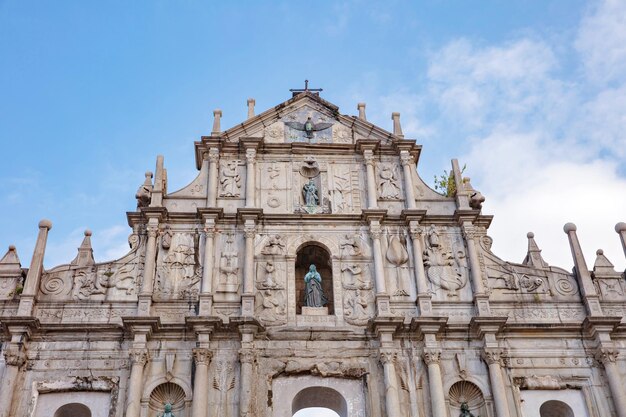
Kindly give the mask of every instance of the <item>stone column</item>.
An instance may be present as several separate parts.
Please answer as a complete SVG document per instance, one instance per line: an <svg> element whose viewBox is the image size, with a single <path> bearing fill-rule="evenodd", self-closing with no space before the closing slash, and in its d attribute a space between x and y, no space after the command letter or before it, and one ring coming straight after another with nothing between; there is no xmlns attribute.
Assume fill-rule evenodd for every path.
<svg viewBox="0 0 626 417"><path fill-rule="evenodd" d="M156 244L158 232L159 219L155 217L149 217L148 221L147 230L148 238L146 248L144 271L144 275L141 290L138 297L138 316L149 316L150 312L155 274L156 254L157 245Z"/></svg>
<svg viewBox="0 0 626 417"><path fill-rule="evenodd" d="M254 220L247 219L244 226L245 240L245 256L243 280L242 309L242 316L254 316L254 243L256 235L256 225Z"/></svg>
<svg viewBox="0 0 626 417"><path fill-rule="evenodd" d="M625 256L626 256L626 223L622 222L618 223L617 223L615 227L615 231L617 232L620 237L620 238Z"/></svg>
<svg viewBox="0 0 626 417"><path fill-rule="evenodd" d="M208 157L209 159L208 189L207 194L207 207L210 208L216 207L217 203L217 194L219 170L219 148L210 148Z"/></svg>
<svg viewBox="0 0 626 417"><path fill-rule="evenodd" d="M377 200L376 181L374 171L374 157L373 150L368 149L364 151L364 157L366 165L367 188L368 208L373 209L378 208L377 204Z"/></svg>
<svg viewBox="0 0 626 417"><path fill-rule="evenodd" d="M598 295L592 281L590 273L583 255L582 250L576 232L576 225L572 223L568 223L564 225L563 231L567 234L574 263L575 267L575 273L581 293L583 301L586 307L589 316L602 316L602 311Z"/></svg>
<svg viewBox="0 0 626 417"><path fill-rule="evenodd" d="M246 190L245 195L246 199L245 206L246 208L250 208L255 207L255 192L256 154L256 149L252 148L246 148Z"/></svg>
<svg viewBox="0 0 626 417"><path fill-rule="evenodd" d="M423 351L423 359L427 366L428 372L429 388L431 403L431 412L433 417L447 417L447 407L445 401L441 371L440 366L441 349L428 348Z"/></svg>
<svg viewBox="0 0 626 417"><path fill-rule="evenodd" d="M10 342L4 351L5 361L6 362L5 369L0 382L0 417L8 417L11 410L12 402L18 375L19 369L26 361L26 355L22 348L16 343Z"/></svg>
<svg viewBox="0 0 626 417"><path fill-rule="evenodd" d="M409 152L404 150L400 152L400 157L401 163L403 167L404 179L405 196L406 200L406 206L408 209L412 209L416 208L411 168L412 168L412 158Z"/></svg>
<svg viewBox="0 0 626 417"><path fill-rule="evenodd" d="M139 417L141 409L141 397L143 389L143 379L144 367L148 360L148 353L147 349L132 349L130 353L131 363L131 370L128 387L128 391L126 401L127 408L126 409L125 417Z"/></svg>
<svg viewBox="0 0 626 417"><path fill-rule="evenodd" d="M501 365L502 359L502 354L501 350L488 348L483 350L483 358L488 365L491 387L496 413L496 417L510 417L504 382Z"/></svg>
<svg viewBox="0 0 626 417"><path fill-rule="evenodd" d="M389 308L389 296L386 289L386 282L381 242L380 243L381 231L380 223L377 221L371 221L370 226L370 232L372 239L375 276L377 315L380 316L387 316L391 314Z"/></svg>
<svg viewBox="0 0 626 417"><path fill-rule="evenodd" d="M201 287L200 300L200 315L211 315L213 285L212 285L214 261L214 239L216 230L214 219L206 219L204 228L205 242Z"/></svg>
<svg viewBox="0 0 626 417"><path fill-rule="evenodd" d="M385 397L386 417L402 417L400 406L398 387L398 381L395 366L395 353L387 351L380 351L380 359L383 366L385 390Z"/></svg>
<svg viewBox="0 0 626 417"><path fill-rule="evenodd" d="M195 364L194 389L192 407L192 417L208 417L208 403L209 381L209 366L212 356L212 352L205 348L196 348L192 350Z"/></svg>
<svg viewBox="0 0 626 417"><path fill-rule="evenodd" d="M240 370L240 417L252 417L254 414L251 406L253 375L253 365L255 360L255 356L253 350L244 348L240 350L239 355L241 367Z"/></svg>
<svg viewBox="0 0 626 417"><path fill-rule="evenodd" d="M409 231L412 241L414 268L419 308L421 316L430 315L432 311L431 297L428 291L428 285L425 272L423 258L423 251L421 239L423 230L417 221L409 221Z"/></svg>
<svg viewBox="0 0 626 417"><path fill-rule="evenodd" d="M17 316L30 316L32 313L34 302L39 287L39 283L43 268L43 262L46 246L48 233L53 224L48 220L41 220L39 223L39 232L29 270L25 282L18 309Z"/></svg>
<svg viewBox="0 0 626 417"><path fill-rule="evenodd" d="M479 316L491 316L489 301L489 297L485 290L482 274L482 272L475 240L476 234L475 226L468 221L463 221L461 226L466 242L470 268L470 274L474 295L474 300Z"/></svg>
<svg viewBox="0 0 626 417"><path fill-rule="evenodd" d="M596 351L596 359L601 362L604 366L607 377L612 398L613 398L614 406L618 417L626 417L626 390L623 383L619 368L617 364L617 359L619 352L615 349L601 348Z"/></svg>

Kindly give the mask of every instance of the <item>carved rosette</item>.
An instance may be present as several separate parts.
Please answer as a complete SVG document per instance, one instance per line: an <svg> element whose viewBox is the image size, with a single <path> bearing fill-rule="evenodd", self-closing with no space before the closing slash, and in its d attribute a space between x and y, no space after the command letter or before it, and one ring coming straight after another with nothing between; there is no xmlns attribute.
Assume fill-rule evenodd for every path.
<svg viewBox="0 0 626 417"><path fill-rule="evenodd" d="M149 358L149 354L147 349L132 349L129 353L132 366L139 365L143 367L147 362Z"/></svg>
<svg viewBox="0 0 626 417"><path fill-rule="evenodd" d="M611 363L616 363L618 355L619 355L619 351L615 349L605 348L599 348L595 353L595 359L604 365Z"/></svg>
<svg viewBox="0 0 626 417"><path fill-rule="evenodd" d="M424 349L423 354L423 358L426 365L437 364L439 364L441 359L441 353L442 353L441 349L429 348L428 349Z"/></svg>
<svg viewBox="0 0 626 417"><path fill-rule="evenodd" d="M204 365L208 366L209 365L212 358L213 354L211 351L205 348L194 348L192 350L194 361L197 367L199 365Z"/></svg>

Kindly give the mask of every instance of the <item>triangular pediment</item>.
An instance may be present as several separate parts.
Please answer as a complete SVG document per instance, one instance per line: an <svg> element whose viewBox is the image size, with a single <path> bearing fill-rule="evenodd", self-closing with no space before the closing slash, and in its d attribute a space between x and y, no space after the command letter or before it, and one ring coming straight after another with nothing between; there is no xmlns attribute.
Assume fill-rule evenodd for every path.
<svg viewBox="0 0 626 417"><path fill-rule="evenodd" d="M396 139L402 139L389 132L355 116L341 115L337 106L310 92L303 92L290 99L219 134L226 142L235 142L244 137L252 137L263 138L264 143L290 143L294 142L315 143L336 143L343 144L354 143L359 139L368 139L388 143Z"/></svg>

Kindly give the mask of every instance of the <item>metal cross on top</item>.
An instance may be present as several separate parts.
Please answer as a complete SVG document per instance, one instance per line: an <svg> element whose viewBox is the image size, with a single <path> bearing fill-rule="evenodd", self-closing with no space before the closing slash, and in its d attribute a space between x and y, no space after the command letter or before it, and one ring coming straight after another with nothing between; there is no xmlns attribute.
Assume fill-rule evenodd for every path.
<svg viewBox="0 0 626 417"><path fill-rule="evenodd" d="M320 92L324 90L320 88L316 89L309 89L308 85L309 81L310 80L305 80L305 88L303 89L291 89L288 91L292 92L292 96L294 97L300 93L305 92L312 92L317 95L319 95L319 91Z"/></svg>

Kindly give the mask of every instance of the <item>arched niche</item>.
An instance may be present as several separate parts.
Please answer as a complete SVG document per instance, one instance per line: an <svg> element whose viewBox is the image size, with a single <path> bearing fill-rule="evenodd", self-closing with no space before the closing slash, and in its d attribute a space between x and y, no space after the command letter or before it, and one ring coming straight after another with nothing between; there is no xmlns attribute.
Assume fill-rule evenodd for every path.
<svg viewBox="0 0 626 417"><path fill-rule="evenodd" d="M182 415L185 411L185 392L181 386L171 382L167 382L159 385L154 388L151 393L148 405L149 414L162 413L166 404L168 403L172 405L172 411L174 415Z"/></svg>
<svg viewBox="0 0 626 417"><path fill-rule="evenodd" d="M322 278L322 288L328 301L327 305L329 314L334 314L334 305L333 282L332 263L331 254L329 250L319 242L306 242L301 245L297 251L295 267L295 277L296 281L295 285L296 293L296 314L301 314L304 303L305 291L305 287L304 276L309 270L310 265L315 265L317 270Z"/></svg>
<svg viewBox="0 0 626 417"><path fill-rule="evenodd" d="M556 400L550 400L543 403L540 407L540 417L575 417L574 413L571 407L566 403L562 401Z"/></svg>
<svg viewBox="0 0 626 417"><path fill-rule="evenodd" d="M79 403L70 403L62 406L57 409L53 416L54 417L92 417L92 414L90 408L83 404Z"/></svg>
<svg viewBox="0 0 626 417"><path fill-rule="evenodd" d="M451 408L451 415L458 413L462 404L466 403L471 413L475 415L487 415L486 404L482 391L477 385L469 381L463 380L451 385L448 392L448 396Z"/></svg>
<svg viewBox="0 0 626 417"><path fill-rule="evenodd" d="M315 386L306 388L297 393L292 402L292 415L303 409L308 408L317 407L329 409L337 413L341 417L348 417L348 407L345 398L337 391L331 388L319 386Z"/></svg>

